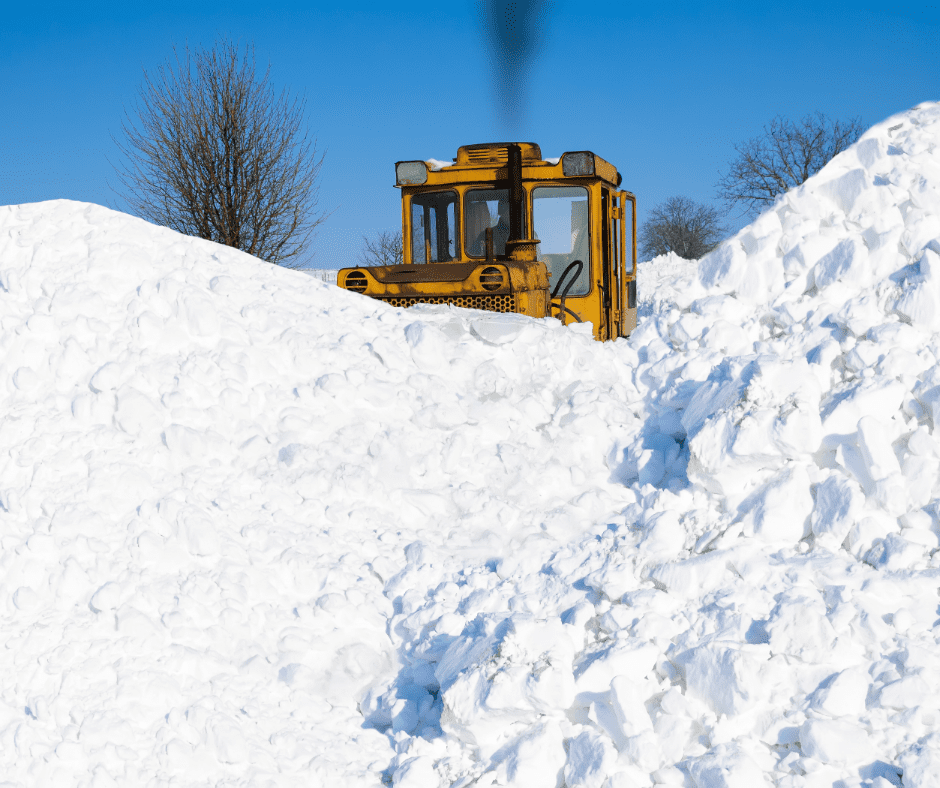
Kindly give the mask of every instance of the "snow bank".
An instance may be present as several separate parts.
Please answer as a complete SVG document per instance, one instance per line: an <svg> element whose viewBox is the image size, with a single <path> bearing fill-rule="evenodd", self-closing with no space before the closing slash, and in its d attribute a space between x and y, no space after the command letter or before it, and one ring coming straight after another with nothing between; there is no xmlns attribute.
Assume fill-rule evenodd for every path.
<svg viewBox="0 0 940 788"><path fill-rule="evenodd" d="M300 272L319 280L331 284L336 284L337 276L337 269L299 269Z"/></svg>
<svg viewBox="0 0 940 788"><path fill-rule="evenodd" d="M940 105L928 104L885 122L694 268L667 257L641 266L642 324L629 341L601 344L554 321L428 307L399 310L97 207L61 201L0 209L0 610L5 637L0 685L0 761L6 784L529 786L744 788L748 786L931 786L938 783L940 512Z"/></svg>

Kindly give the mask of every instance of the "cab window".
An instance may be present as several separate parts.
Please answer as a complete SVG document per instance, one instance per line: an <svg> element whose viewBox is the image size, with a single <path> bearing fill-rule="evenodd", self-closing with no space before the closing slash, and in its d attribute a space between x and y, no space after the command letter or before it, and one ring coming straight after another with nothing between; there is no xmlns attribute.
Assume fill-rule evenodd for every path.
<svg viewBox="0 0 940 788"><path fill-rule="evenodd" d="M411 250L413 263L431 263L452 261L459 256L457 218L457 193L450 191L415 194L411 198L412 237Z"/></svg>
<svg viewBox="0 0 940 788"><path fill-rule="evenodd" d="M567 291L569 296L587 294L590 289L590 259L588 193L586 188L578 186L548 186L534 188L533 193L533 225L536 238L540 240L538 257L546 263L550 274L550 289L554 292L565 272L578 259L583 263L572 287ZM575 265L565 277L565 288L579 268Z"/></svg>
<svg viewBox="0 0 940 788"><path fill-rule="evenodd" d="M472 189L465 194L464 214L466 227L466 236L465 240L467 255L471 257L482 257L486 254L485 236L486 228L493 228L493 252L496 257L505 255L506 243L509 237L509 193L507 189Z"/></svg>

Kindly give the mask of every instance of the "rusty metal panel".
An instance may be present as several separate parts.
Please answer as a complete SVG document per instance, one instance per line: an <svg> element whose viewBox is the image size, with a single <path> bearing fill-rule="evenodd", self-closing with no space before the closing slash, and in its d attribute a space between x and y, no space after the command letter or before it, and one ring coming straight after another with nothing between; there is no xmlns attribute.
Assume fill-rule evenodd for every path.
<svg viewBox="0 0 940 788"><path fill-rule="evenodd" d="M337 283L345 289L401 306L407 306L413 303L452 303L459 306L497 311L514 311L539 317L547 315L548 291L547 270L543 262L500 261L467 264L453 263L390 266L344 269L338 272Z"/></svg>
<svg viewBox="0 0 940 788"><path fill-rule="evenodd" d="M463 146L458 148L456 165L470 166L474 165L507 162L509 146L514 144L519 146L523 160L529 160L542 161L539 144L529 142L527 143L491 143Z"/></svg>
<svg viewBox="0 0 940 788"><path fill-rule="evenodd" d="M594 154L595 162L596 174L611 184L617 186L617 170L614 166L599 156Z"/></svg>
<svg viewBox="0 0 940 788"><path fill-rule="evenodd" d="M468 278L477 267L476 263L443 263L441 264L404 265L370 267L368 270L377 280L385 284L404 283L425 281L434 282L461 282Z"/></svg>

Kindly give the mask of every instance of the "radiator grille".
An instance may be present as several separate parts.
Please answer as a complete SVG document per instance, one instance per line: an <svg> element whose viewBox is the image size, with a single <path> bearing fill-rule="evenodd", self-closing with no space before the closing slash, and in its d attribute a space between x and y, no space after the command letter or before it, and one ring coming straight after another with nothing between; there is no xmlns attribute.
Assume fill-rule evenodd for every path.
<svg viewBox="0 0 940 788"><path fill-rule="evenodd" d="M459 307L506 313L511 313L515 311L515 304L514 297L510 295L473 295L471 296L430 296L408 297L380 297L380 300L397 307L408 307L419 303L434 304L452 304Z"/></svg>

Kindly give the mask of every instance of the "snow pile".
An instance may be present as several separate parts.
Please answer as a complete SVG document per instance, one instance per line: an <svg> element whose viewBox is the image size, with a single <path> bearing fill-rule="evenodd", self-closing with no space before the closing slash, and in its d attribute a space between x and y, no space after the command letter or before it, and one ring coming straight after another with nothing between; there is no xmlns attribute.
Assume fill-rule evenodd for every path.
<svg viewBox="0 0 940 788"><path fill-rule="evenodd" d="M302 273L324 282L335 285L337 278L337 269L299 269Z"/></svg>
<svg viewBox="0 0 940 788"><path fill-rule="evenodd" d="M940 783L940 551L940 105L928 104L887 121L694 268L665 258L641 266L644 320L629 341L601 344L554 321L428 307L399 310L94 206L60 202L0 209L0 612L5 639L0 686L0 762L7 785L124 785L565 786L569 788L815 786L926 788Z"/></svg>

